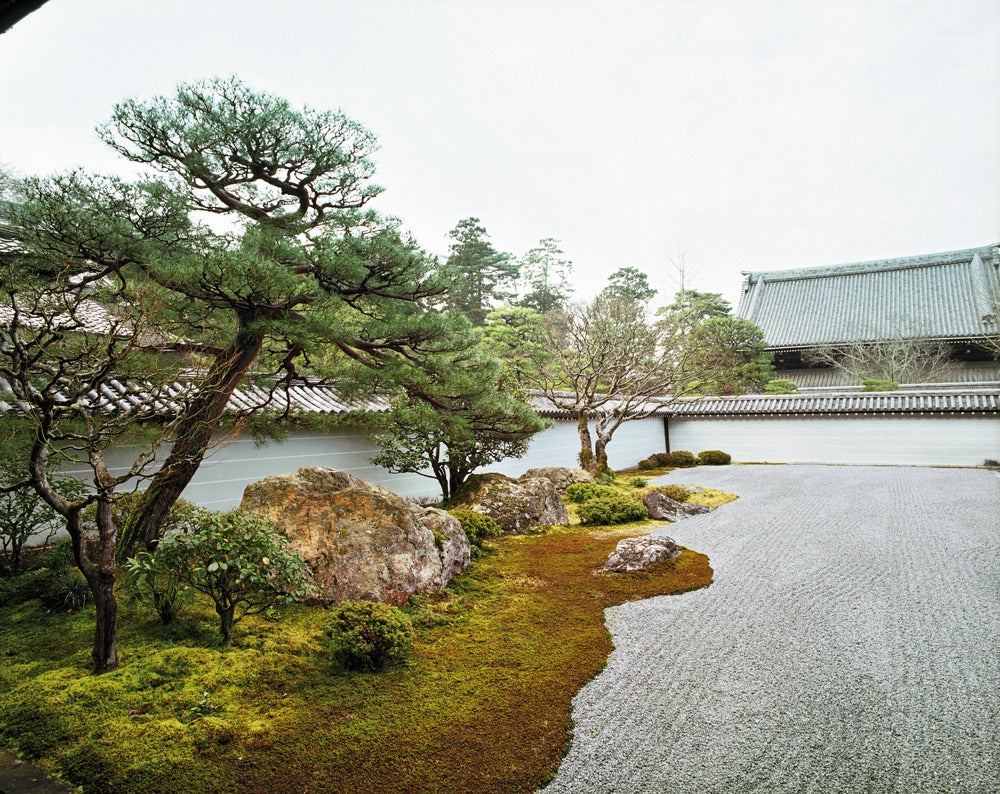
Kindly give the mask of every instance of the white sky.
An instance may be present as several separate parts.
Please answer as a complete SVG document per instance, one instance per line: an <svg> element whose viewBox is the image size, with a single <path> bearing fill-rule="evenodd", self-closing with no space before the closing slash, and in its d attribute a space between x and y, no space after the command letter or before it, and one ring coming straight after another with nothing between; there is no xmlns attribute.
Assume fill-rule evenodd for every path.
<svg viewBox="0 0 1000 794"><path fill-rule="evenodd" d="M279 3L254 0L53 0L0 37L0 161L24 174L70 169L115 170L119 161L93 134L117 100L171 93L177 82L235 73L249 84L319 108L341 108L379 137L377 209L400 217L428 251L446 254L448 232L462 217L479 216L497 248L520 255L543 237L557 237L574 263L579 298L592 296L619 266L645 270L664 302L676 291L670 259L684 252L690 286L738 300L742 271L804 267L959 249L1000 241L1000 4L994 0L618 0L452 0L335 0Z"/></svg>

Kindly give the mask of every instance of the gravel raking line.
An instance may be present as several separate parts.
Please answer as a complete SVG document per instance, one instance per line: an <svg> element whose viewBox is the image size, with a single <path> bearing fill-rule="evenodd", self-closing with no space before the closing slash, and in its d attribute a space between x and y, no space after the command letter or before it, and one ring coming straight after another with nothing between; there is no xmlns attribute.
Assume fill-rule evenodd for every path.
<svg viewBox="0 0 1000 794"><path fill-rule="evenodd" d="M573 746L544 794L799 792L998 792L1000 783L1000 474L990 470L887 467L782 466L729 466L675 471L657 482L693 483L739 493L740 499L712 513L676 523L663 532L681 544L710 555L716 581L706 590L623 605L605 613L616 647L604 671L575 697Z"/></svg>

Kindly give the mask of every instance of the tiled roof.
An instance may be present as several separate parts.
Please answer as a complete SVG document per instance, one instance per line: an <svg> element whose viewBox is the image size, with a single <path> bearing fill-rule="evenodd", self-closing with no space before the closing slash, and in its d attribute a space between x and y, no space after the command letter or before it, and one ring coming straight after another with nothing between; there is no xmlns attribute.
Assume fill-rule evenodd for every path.
<svg viewBox="0 0 1000 794"><path fill-rule="evenodd" d="M326 414L340 414L355 410L382 410L386 405L376 401L360 401L351 403L342 399L333 385L316 383L269 387L259 385L245 384L236 390L230 399L229 408L235 411L268 409L281 411L288 407L294 412ZM91 407L96 410L119 412L138 409L166 416L178 413L189 395L191 385L180 380L166 385L153 392L143 385L111 379L100 391L94 391L89 394ZM0 398L0 412L12 410L17 406ZM8 391L0 380L0 392Z"/></svg>
<svg viewBox="0 0 1000 794"><path fill-rule="evenodd" d="M770 349L784 349L838 343L898 339L972 339L1000 331L997 326L984 323L983 317L990 313L989 297L1000 292L1000 246L994 245L960 251L827 267L780 271L744 273L744 288L737 314L760 326Z"/></svg>
<svg viewBox="0 0 1000 794"><path fill-rule="evenodd" d="M669 406L668 415L678 417L706 416L721 417L857 414L1000 414L1000 388L995 384L989 388L941 388L887 392L858 392L812 393L788 395L750 395L727 397L684 398Z"/></svg>

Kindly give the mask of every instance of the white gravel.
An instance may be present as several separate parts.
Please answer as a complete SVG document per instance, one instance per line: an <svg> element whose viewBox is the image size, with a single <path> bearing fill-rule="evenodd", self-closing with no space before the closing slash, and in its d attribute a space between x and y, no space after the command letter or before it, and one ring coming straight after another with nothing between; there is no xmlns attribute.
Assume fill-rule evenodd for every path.
<svg viewBox="0 0 1000 794"><path fill-rule="evenodd" d="M738 493L741 500L671 526L666 532L680 544L710 555L716 582L704 590L611 608L605 614L616 646L605 670L575 697L573 746L544 794L798 792L1000 792L1000 475L988 470L881 467L733 466L676 471L658 481L695 483Z"/></svg>

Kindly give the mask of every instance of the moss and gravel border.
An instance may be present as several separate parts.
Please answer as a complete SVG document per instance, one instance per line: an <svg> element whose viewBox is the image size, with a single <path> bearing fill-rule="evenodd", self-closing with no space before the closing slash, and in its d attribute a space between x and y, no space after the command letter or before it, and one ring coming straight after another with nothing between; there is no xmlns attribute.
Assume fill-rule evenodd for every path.
<svg viewBox="0 0 1000 794"><path fill-rule="evenodd" d="M602 611L608 606L709 585L713 573L705 556L691 550L646 572L621 575L595 573L619 539L668 526L644 522L613 528L554 528L540 535L502 537L488 546L486 555L442 594L411 599L407 609L416 629L413 657L406 665L380 673L344 673L334 665L320 637L325 610L302 607L285 609L280 622L249 618L233 649L212 648L214 613L203 603L180 626L164 627L128 605L123 610L121 641L123 668L96 678L88 674L92 614L51 614L36 600L0 611L0 744L88 792L172 791L177 793L216 790L294 792L534 791L550 777L569 746L571 697L603 668L612 647Z"/></svg>

